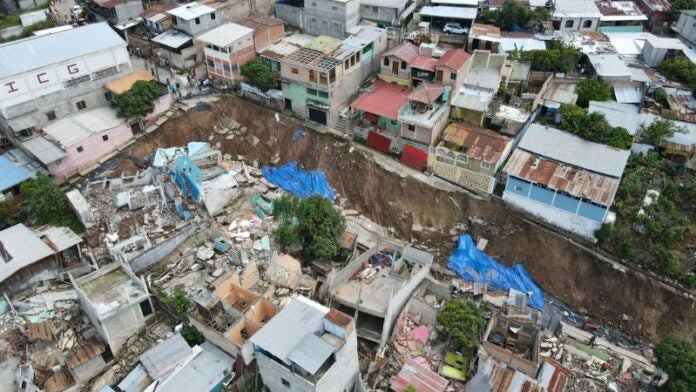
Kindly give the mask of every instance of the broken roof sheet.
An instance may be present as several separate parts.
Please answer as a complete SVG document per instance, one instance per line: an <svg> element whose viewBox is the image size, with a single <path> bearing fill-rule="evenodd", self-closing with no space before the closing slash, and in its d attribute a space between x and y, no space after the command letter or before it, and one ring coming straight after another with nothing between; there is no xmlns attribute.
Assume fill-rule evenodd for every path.
<svg viewBox="0 0 696 392"><path fill-rule="evenodd" d="M148 375L145 369L142 364L138 363L134 369L117 385L120 391L127 392L143 392L151 384L152 380Z"/></svg>
<svg viewBox="0 0 696 392"><path fill-rule="evenodd" d="M68 366L73 369L87 362L98 355L101 355L105 350L104 345L99 342L96 338L90 338L89 340L79 345L72 348L66 359Z"/></svg>
<svg viewBox="0 0 696 392"><path fill-rule="evenodd" d="M60 252L78 244L82 242L82 238L75 233L69 227L44 226L37 229L39 235L44 238L44 242L56 252Z"/></svg>
<svg viewBox="0 0 696 392"><path fill-rule="evenodd" d="M3 156L0 156L0 192L13 187L21 183L30 178L30 175Z"/></svg>
<svg viewBox="0 0 696 392"><path fill-rule="evenodd" d="M400 371L395 378L391 385L391 389L396 392L403 392L409 386L413 386L417 392L444 392L448 384L447 380L431 370L427 364L421 364L417 359L409 358L405 363Z"/></svg>
<svg viewBox="0 0 696 392"><path fill-rule="evenodd" d="M322 326L324 316L328 313L329 309L304 297L300 296L292 300L277 314L249 339L255 345L279 359L289 364L289 355L307 334L315 332Z"/></svg>
<svg viewBox="0 0 696 392"><path fill-rule="evenodd" d="M453 49L449 50L437 61L436 66L445 66L453 70L458 70L471 58L471 54L462 49Z"/></svg>
<svg viewBox="0 0 696 392"><path fill-rule="evenodd" d="M527 131L519 143L519 147L530 152L581 168L615 177L621 177L631 151L617 149L606 145L585 140L568 132L563 131L534 123L530 125Z"/></svg>
<svg viewBox="0 0 696 392"><path fill-rule="evenodd" d="M431 104L437 101L439 97L443 94L445 90L444 86L427 83L423 82L412 92L408 96L409 101L414 101L426 104Z"/></svg>
<svg viewBox="0 0 696 392"><path fill-rule="evenodd" d="M145 368L150 377L154 380L158 379L164 376L184 359L191 354L191 348L181 335L177 333L162 342L151 348L139 356L139 360Z"/></svg>
<svg viewBox="0 0 696 392"><path fill-rule="evenodd" d="M308 332L292 350L288 355L289 360L311 374L315 374L321 367L336 349L333 345L311 332Z"/></svg>
<svg viewBox="0 0 696 392"><path fill-rule="evenodd" d="M477 127L462 123L451 123L443 132L443 140L454 145L461 147L467 157L492 164L496 164L501 158L503 154L510 144L512 140L494 131Z"/></svg>
<svg viewBox="0 0 696 392"><path fill-rule="evenodd" d="M392 56L396 57L410 64L412 62L418 57L418 49L415 45L410 42L406 42L389 50L383 53L380 57L385 57Z"/></svg>
<svg viewBox="0 0 696 392"><path fill-rule="evenodd" d="M632 1L598 1L597 5L602 15L600 19L602 21L646 21L649 19L642 12L637 4Z"/></svg>
<svg viewBox="0 0 696 392"><path fill-rule="evenodd" d="M410 91L408 88L395 84L387 83L377 77L371 87L372 92L367 92L359 96L351 105L355 110L359 110L392 120L397 120L399 111L407 101Z"/></svg>
<svg viewBox="0 0 696 392"><path fill-rule="evenodd" d="M6 252L0 252L0 282L5 280L21 269L56 253L46 244L42 241L36 233L21 223L0 231L0 243ZM10 255L9 259L5 256Z"/></svg>
<svg viewBox="0 0 696 392"><path fill-rule="evenodd" d="M619 185L619 179L587 170L538 155L518 148L514 151L503 170L509 175L524 179L538 184L542 184L550 188L592 201L592 202L607 206L611 205Z"/></svg>

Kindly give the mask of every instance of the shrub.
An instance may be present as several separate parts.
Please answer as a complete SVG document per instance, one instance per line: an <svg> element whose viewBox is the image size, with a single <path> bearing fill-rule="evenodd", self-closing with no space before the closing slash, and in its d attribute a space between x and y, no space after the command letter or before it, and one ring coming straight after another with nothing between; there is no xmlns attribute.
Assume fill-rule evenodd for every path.
<svg viewBox="0 0 696 392"><path fill-rule="evenodd" d="M612 127L606 120L603 114L596 112L590 113L585 109L569 104L562 104L560 110L562 120L560 124L561 128L587 140L605 144L620 149L629 149L632 143L632 138L626 129L619 127Z"/></svg>
<svg viewBox="0 0 696 392"><path fill-rule="evenodd" d="M682 392L693 391L694 386L696 386L696 345L673 337L665 337L656 344L654 351L658 366L664 370L668 375L669 379L664 389L671 392Z"/></svg>
<svg viewBox="0 0 696 392"><path fill-rule="evenodd" d="M474 352L478 344L480 335L485 329L485 321L479 309L471 302L463 302L458 299L451 299L444 304L437 314L437 325L458 343L462 345L463 349L468 353Z"/></svg>
<svg viewBox="0 0 696 392"><path fill-rule="evenodd" d="M204 335L193 325L186 325L182 328L181 335L191 347L202 344L205 340Z"/></svg>
<svg viewBox="0 0 696 392"><path fill-rule="evenodd" d="M259 58L255 58L240 67L241 73L249 84L260 89L260 90L264 92L276 87L276 80L271 69L270 65L269 65Z"/></svg>
<svg viewBox="0 0 696 392"><path fill-rule="evenodd" d="M155 81L136 81L130 90L117 96L115 100L120 109L119 115L127 118L142 117L146 116L154 110L154 101L162 95L162 89Z"/></svg>

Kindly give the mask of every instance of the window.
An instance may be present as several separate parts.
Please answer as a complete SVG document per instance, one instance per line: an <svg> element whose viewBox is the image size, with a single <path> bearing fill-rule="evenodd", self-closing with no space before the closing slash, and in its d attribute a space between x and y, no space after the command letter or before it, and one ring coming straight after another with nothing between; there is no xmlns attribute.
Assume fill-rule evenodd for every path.
<svg viewBox="0 0 696 392"><path fill-rule="evenodd" d="M102 138L103 141L107 141L109 140L109 136L107 135L103 135Z"/></svg>
<svg viewBox="0 0 696 392"><path fill-rule="evenodd" d="M55 110L50 110L52 111L46 112L46 114L48 121L51 121L56 119L56 115Z"/></svg>
<svg viewBox="0 0 696 392"><path fill-rule="evenodd" d="M384 66L389 66L389 59L386 57L385 56L383 63Z"/></svg>
<svg viewBox="0 0 696 392"><path fill-rule="evenodd" d="M215 20L216 19L216 15L214 11L213 13L210 14L210 18L211 20Z"/></svg>
<svg viewBox="0 0 696 392"><path fill-rule="evenodd" d="M149 300L145 300L141 302L140 301L139 305L143 315L145 317L153 313L153 311L150 303Z"/></svg>
<svg viewBox="0 0 696 392"><path fill-rule="evenodd" d="M407 124L407 127L408 131L413 132L415 132L415 125L411 124Z"/></svg>
<svg viewBox="0 0 696 392"><path fill-rule="evenodd" d="M309 70L309 80L313 82L317 81L316 80L316 74L314 70Z"/></svg>
<svg viewBox="0 0 696 392"><path fill-rule="evenodd" d="M458 155L456 161L456 165L460 167L466 167L468 162L468 157L464 155Z"/></svg>
<svg viewBox="0 0 696 392"><path fill-rule="evenodd" d="M457 78L457 73L451 73L450 75L450 79L452 80L456 80Z"/></svg>
<svg viewBox="0 0 696 392"><path fill-rule="evenodd" d="M523 190L521 186L517 185L514 186L514 191L517 192L522 192Z"/></svg>
<svg viewBox="0 0 696 392"><path fill-rule="evenodd" d="M223 70L226 72L230 72L231 70L230 65L226 64L223 64Z"/></svg>
<svg viewBox="0 0 696 392"><path fill-rule="evenodd" d="M583 22L583 28L591 28L592 24L592 21L591 20L587 20Z"/></svg>
<svg viewBox="0 0 696 392"><path fill-rule="evenodd" d="M436 159L437 161L449 164L454 164L455 155L452 151L442 148L438 148L436 151Z"/></svg>
<svg viewBox="0 0 696 392"><path fill-rule="evenodd" d="M332 10L335 11L339 10L338 9L336 6L332 6Z"/></svg>
<svg viewBox="0 0 696 392"><path fill-rule="evenodd" d="M574 21L572 20L567 20L565 24L565 28L573 28L574 24Z"/></svg>
<svg viewBox="0 0 696 392"><path fill-rule="evenodd" d="M86 104L84 100L80 101L79 100L76 104L76 106L78 110L82 110L86 108Z"/></svg>
<svg viewBox="0 0 696 392"><path fill-rule="evenodd" d="M318 94L317 90L308 88L307 89L306 91L308 95L311 95L316 96Z"/></svg>
<svg viewBox="0 0 696 392"><path fill-rule="evenodd" d="M481 165L480 165L482 169L489 169L491 167L490 163L486 162L481 162Z"/></svg>
<svg viewBox="0 0 696 392"><path fill-rule="evenodd" d="M349 69L350 67L350 63L349 59L346 59L344 63L344 67L345 69Z"/></svg>
<svg viewBox="0 0 696 392"><path fill-rule="evenodd" d="M372 9L372 11L376 13L377 11L378 13L378 8L377 6L373 6Z"/></svg>
<svg viewBox="0 0 696 392"><path fill-rule="evenodd" d="M106 93L105 91L104 97L106 101L111 101L113 97L112 93L108 91Z"/></svg>
<svg viewBox="0 0 696 392"><path fill-rule="evenodd" d="M177 19L179 18L175 17L173 18L172 19L172 23L173 25L177 25Z"/></svg>
<svg viewBox="0 0 696 392"><path fill-rule="evenodd" d="M330 95L326 92L322 91L318 91L318 96L322 98L328 98L329 96Z"/></svg>
<svg viewBox="0 0 696 392"><path fill-rule="evenodd" d="M200 23L200 18L195 18L194 21L196 25L199 25Z"/></svg>
<svg viewBox="0 0 696 392"><path fill-rule="evenodd" d="M407 65L405 61L402 61L401 64L401 69L404 70L407 68Z"/></svg>
<svg viewBox="0 0 696 392"><path fill-rule="evenodd" d="M76 150L77 150L78 153L80 153L84 151L83 147L82 146L78 146Z"/></svg>
<svg viewBox="0 0 696 392"><path fill-rule="evenodd" d="M292 68L291 71L292 74L299 74L299 69L297 68Z"/></svg>
<svg viewBox="0 0 696 392"><path fill-rule="evenodd" d="M290 388L290 382L283 378L281 378L281 381L284 386L288 388Z"/></svg>
<svg viewBox="0 0 696 392"><path fill-rule="evenodd" d="M216 67L215 66L214 62L211 58L207 59L207 65L212 68Z"/></svg>

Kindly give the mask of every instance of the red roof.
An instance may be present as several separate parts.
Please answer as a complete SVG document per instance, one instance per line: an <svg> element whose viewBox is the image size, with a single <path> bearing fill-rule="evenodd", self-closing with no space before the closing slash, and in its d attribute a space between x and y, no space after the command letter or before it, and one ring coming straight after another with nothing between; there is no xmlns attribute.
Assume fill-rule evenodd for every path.
<svg viewBox="0 0 696 392"><path fill-rule="evenodd" d="M418 48L413 44L409 42L404 43L404 44L397 46L382 54L382 56L394 56L410 64L418 55Z"/></svg>
<svg viewBox="0 0 696 392"><path fill-rule="evenodd" d="M391 389L396 392L402 392L409 385L414 387L417 392L444 392L448 384L448 381L424 365L422 365L415 359L410 358L404 365L391 385Z"/></svg>
<svg viewBox="0 0 696 392"><path fill-rule="evenodd" d="M433 58L429 56L417 56L411 63L411 67L414 68L425 70L433 72L435 71L435 67L438 61L438 60Z"/></svg>
<svg viewBox="0 0 696 392"><path fill-rule="evenodd" d="M372 92L363 94L354 101L351 105L354 109L359 110L392 120L397 120L398 112L407 100L410 92L408 88L394 84L387 83L380 79L376 79L371 87Z"/></svg>
<svg viewBox="0 0 696 392"><path fill-rule="evenodd" d="M411 93L408 97L409 100L420 102L426 104L430 104L434 102L442 95L445 90L443 86L432 84L427 83L423 83Z"/></svg>
<svg viewBox="0 0 696 392"><path fill-rule="evenodd" d="M472 55L462 49L454 49L446 52L436 64L436 66L445 66L449 68L454 70L458 70L468 61L471 56Z"/></svg>

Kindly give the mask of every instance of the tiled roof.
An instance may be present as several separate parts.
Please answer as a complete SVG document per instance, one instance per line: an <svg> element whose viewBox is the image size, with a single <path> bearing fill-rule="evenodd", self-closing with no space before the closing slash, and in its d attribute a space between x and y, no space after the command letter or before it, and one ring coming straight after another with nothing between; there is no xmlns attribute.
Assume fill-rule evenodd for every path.
<svg viewBox="0 0 696 392"><path fill-rule="evenodd" d="M471 56L472 55L462 49L454 49L446 52L440 59L435 66L445 66L454 70L458 70L468 61Z"/></svg>
<svg viewBox="0 0 696 392"><path fill-rule="evenodd" d="M413 62L418 56L418 47L409 42L403 44L395 47L382 54L383 57L388 56L393 56L398 58L409 63Z"/></svg>
<svg viewBox="0 0 696 392"><path fill-rule="evenodd" d="M430 104L436 101L443 93L445 89L444 86L426 83L422 83L419 87L414 90L408 97L409 100L423 103Z"/></svg>
<svg viewBox="0 0 696 392"><path fill-rule="evenodd" d="M437 64L438 60L429 56L417 56L411 63L411 67L414 68L425 70L433 72L435 71L435 65Z"/></svg>

